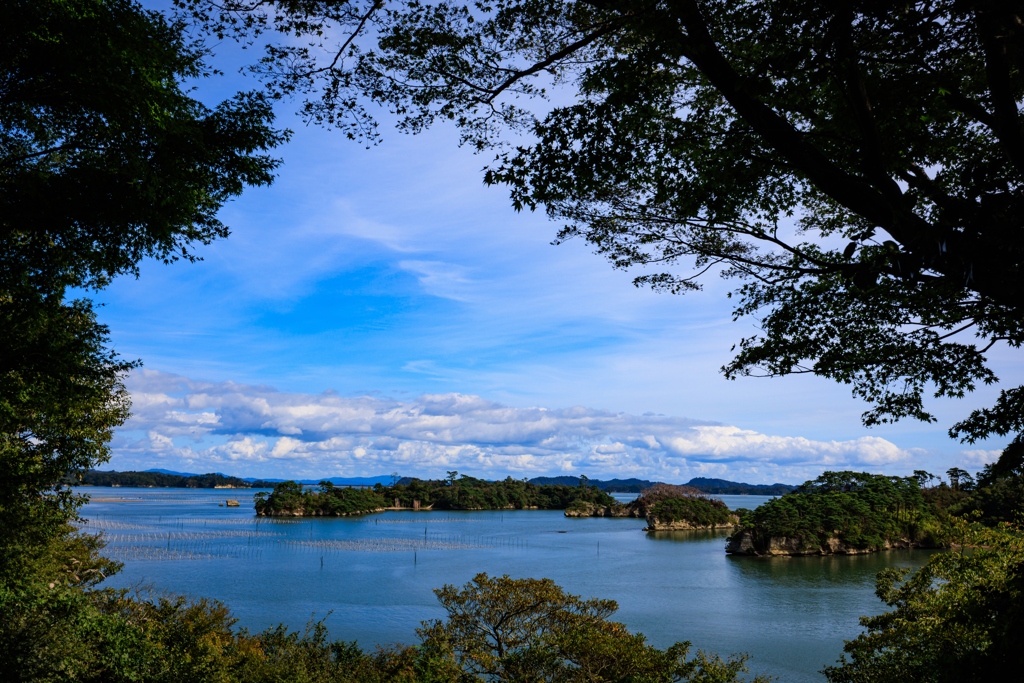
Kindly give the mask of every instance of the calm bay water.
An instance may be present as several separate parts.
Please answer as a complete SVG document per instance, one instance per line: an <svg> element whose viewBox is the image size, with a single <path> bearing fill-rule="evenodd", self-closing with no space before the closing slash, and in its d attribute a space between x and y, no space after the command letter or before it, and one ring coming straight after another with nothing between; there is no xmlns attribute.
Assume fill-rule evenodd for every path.
<svg viewBox="0 0 1024 683"><path fill-rule="evenodd" d="M216 598L229 605L241 625L257 631L281 622L300 629L313 617L325 618L332 637L359 641L361 645L416 642L414 630L421 620L444 617L431 590L446 583L463 584L479 572L517 577L548 577L573 594L615 599L621 607L615 618L662 648L681 639L718 654L749 652L751 670L795 682L825 680L817 671L838 659L843 643L859 634L858 616L880 613L885 607L873 594L875 573L888 566L918 567L927 560L928 551L895 551L862 556L758 559L728 557L724 552L725 532L644 533L642 519L567 519L559 511L391 512L356 518L304 519L259 519L254 516L251 490L89 488L92 501L85 507L86 529L106 533L109 554L125 563L123 572L108 582L114 587L148 585L163 591ZM722 496L728 506L754 508L768 498L756 496ZM228 497L239 500L240 508L220 507Z"/></svg>

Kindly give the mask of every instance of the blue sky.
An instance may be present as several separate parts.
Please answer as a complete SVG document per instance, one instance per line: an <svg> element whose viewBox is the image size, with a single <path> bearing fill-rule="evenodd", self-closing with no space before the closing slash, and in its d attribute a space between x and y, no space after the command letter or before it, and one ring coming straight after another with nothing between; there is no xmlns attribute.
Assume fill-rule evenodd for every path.
<svg viewBox="0 0 1024 683"><path fill-rule="evenodd" d="M111 468L220 471L247 476L362 476L396 471L415 476L442 476L447 468L482 476L586 473L589 477L648 476L678 482L701 474L758 482L804 480L827 468L847 467L899 474L923 467L937 473L954 464L973 470L992 457L1000 443L963 446L944 436L950 422L992 399L999 388L986 388L964 400L934 403L938 424L906 423L868 430L858 422L864 408L844 387L812 377L726 381L718 372L734 342L754 329L754 320L731 321L726 282L709 278L704 292L680 297L639 290L582 243L551 246L557 227L540 214L514 213L502 188L484 188L480 171L489 159L458 148L456 131L444 125L414 138L383 127L384 142L369 150L336 132L307 126L290 114L298 105L285 102L279 123L295 130L293 140L277 152L285 161L273 187L248 191L222 211L232 236L200 251L205 261L195 264L144 264L140 279L123 278L96 297L119 353L143 360L146 369L130 379L137 415L117 434ZM1006 384L1021 379L1020 355L996 350L995 368ZM255 83L232 75L201 84L208 99Z"/></svg>

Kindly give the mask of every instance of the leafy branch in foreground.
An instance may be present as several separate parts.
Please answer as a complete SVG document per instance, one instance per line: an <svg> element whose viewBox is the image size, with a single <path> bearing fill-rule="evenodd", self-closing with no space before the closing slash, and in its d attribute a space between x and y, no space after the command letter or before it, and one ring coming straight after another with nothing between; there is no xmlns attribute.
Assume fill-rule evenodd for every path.
<svg viewBox="0 0 1024 683"><path fill-rule="evenodd" d="M208 74L203 46L189 41L182 26L129 0L21 0L6 4L0 31L0 280L0 513L5 521L0 533L0 587L21 585L26 568L66 540L83 499L70 491L66 482L108 458L111 433L128 418L130 402L122 378L136 364L122 360L109 347L108 334L87 298L68 301L68 291L99 289L120 274L136 274L143 258L195 260L194 247L228 235L216 213L248 185L268 185L278 162L264 153L288 137L270 126L274 114L264 93L240 93L211 108L193 97L187 82Z"/></svg>
<svg viewBox="0 0 1024 683"><path fill-rule="evenodd" d="M1020 645L1024 632L1024 537L1018 527L1006 525L991 529L961 520L953 520L953 533L959 545L955 551L934 554L926 565L912 574L903 568L888 568L878 575L877 594L893 611L860 620L867 632L845 645L845 655L838 665L824 670L830 683L919 681L923 683L965 683L1003 679L1022 669L1024 658Z"/></svg>
<svg viewBox="0 0 1024 683"><path fill-rule="evenodd" d="M461 588L449 585L434 591L448 615L447 621L426 622L418 632L425 648L434 648L451 653L459 668L474 680L504 681L511 683L540 680L564 683L638 682L665 683L680 681L722 682L736 681L745 670L746 657L724 659L701 652L689 659L690 642L677 643L662 651L647 644L643 635L630 633L624 625L607 620L618 608L614 600L586 599L566 593L550 579L515 579L479 574ZM767 681L759 676L755 681Z"/></svg>
<svg viewBox="0 0 1024 683"><path fill-rule="evenodd" d="M573 683L734 683L745 670L744 658L722 658L701 652L689 658L689 643L678 643L662 651L645 643L644 635L630 633L623 625L606 620L616 610L615 602L569 595L550 580L493 578L481 573L461 589L449 585L435 591L449 617L421 624L419 645L389 647L366 653L354 643L330 640L322 622L310 624L303 633L290 631L283 625L255 634L234 628L235 621L223 604L207 600L190 601L179 597L150 597L111 590L91 590L62 581L37 583L15 594L0 585L0 662L16 681L176 681L352 683L482 683L486 681Z"/></svg>
<svg viewBox="0 0 1024 683"><path fill-rule="evenodd" d="M389 107L405 131L417 132L439 120L454 122L474 149L497 149L485 181L508 185L515 208L542 209L563 225L557 240L585 239L618 268L640 268L636 283L675 293L698 289L705 273L737 278L735 315L757 318L760 332L741 341L725 375L812 373L847 384L870 406L862 418L869 425L906 418L935 419L924 403L925 394L954 398L997 380L985 355L997 344L1018 348L1024 339L1024 230L1024 131L1018 111L1024 98L1024 5L1018 2L931 0L897 4L803 0L589 0L420 3L416 0L317 2L179 0L179 6L216 34L253 40L262 30L300 38L271 45L258 70L276 96L300 95L309 119L330 125L353 115L349 135L374 128L363 105L369 100ZM951 433L969 441L1024 431L1024 387L1008 388L995 405L954 426Z"/></svg>

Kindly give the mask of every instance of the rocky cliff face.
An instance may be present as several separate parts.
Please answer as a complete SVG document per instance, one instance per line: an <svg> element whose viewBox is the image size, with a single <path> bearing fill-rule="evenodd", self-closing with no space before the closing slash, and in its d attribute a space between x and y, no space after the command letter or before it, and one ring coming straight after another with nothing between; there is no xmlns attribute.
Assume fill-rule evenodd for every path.
<svg viewBox="0 0 1024 683"><path fill-rule="evenodd" d="M726 548L726 553L741 555L770 556L840 555L863 554L890 549L921 547L921 545L905 539L887 541L881 546L874 546L859 548L843 542L837 537L830 537L822 543L817 539L810 539L779 537L771 537L766 543L756 544L752 532L748 529L743 529L729 538Z"/></svg>
<svg viewBox="0 0 1024 683"><path fill-rule="evenodd" d="M327 513L318 510L307 512L305 508L300 507L296 508L283 510L269 510L257 511L256 515L262 517L292 517L315 516L356 516L381 512L394 508L380 508L349 512L343 512ZM418 508L425 511L428 508ZM409 511L413 508L405 508Z"/></svg>
<svg viewBox="0 0 1024 683"><path fill-rule="evenodd" d="M631 505L623 505L603 506L592 503L580 501L564 511L565 517L626 517L639 518L643 517L642 512L637 508Z"/></svg>
<svg viewBox="0 0 1024 683"><path fill-rule="evenodd" d="M646 518L648 525L644 530L649 531L701 530L722 529L732 529L739 525L739 517L735 515L730 515L728 521L717 523L710 525L700 525L687 520L664 521L652 516Z"/></svg>

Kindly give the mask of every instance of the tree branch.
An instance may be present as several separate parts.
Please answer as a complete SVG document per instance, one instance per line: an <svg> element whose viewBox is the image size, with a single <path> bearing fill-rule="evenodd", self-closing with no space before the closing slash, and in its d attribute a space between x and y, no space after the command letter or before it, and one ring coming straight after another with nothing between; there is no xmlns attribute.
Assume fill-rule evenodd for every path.
<svg viewBox="0 0 1024 683"><path fill-rule="evenodd" d="M360 19L358 24L336 52L332 61L329 65L317 69L313 69L304 74L303 77L309 77L314 75L332 70L336 65L346 50L358 36L374 13L384 5L383 0L376 0L370 8Z"/></svg>
<svg viewBox="0 0 1024 683"><path fill-rule="evenodd" d="M471 89L488 95L480 99L481 103L490 105L499 95L520 80L535 74L545 69L575 52L589 45L601 37L608 34L618 26L618 22L610 22L600 26L597 30L583 37L526 69L519 71L515 71L505 80L492 88L486 88L449 72L440 72L444 77L456 80Z"/></svg>
<svg viewBox="0 0 1024 683"><path fill-rule="evenodd" d="M853 12L848 3L844 3L842 11L837 13L834 19L838 33L837 48L845 94L861 135L862 170L876 188L884 195L890 204L901 205L903 194L897 183L887 174L882 144L863 73L859 67L859 58L853 42Z"/></svg>
<svg viewBox="0 0 1024 683"><path fill-rule="evenodd" d="M0 164L0 166L10 166L34 158L66 150L83 150L102 151L102 148L94 146L80 145L70 143L45 149L34 153L4 158Z"/></svg>
<svg viewBox="0 0 1024 683"><path fill-rule="evenodd" d="M975 9L976 24L985 57L985 68L994 111L994 131L1005 153L1018 172L1024 173L1024 142L1018 108L1010 76L1011 66L1007 53L1005 27L995 15L997 10L991 7Z"/></svg>

